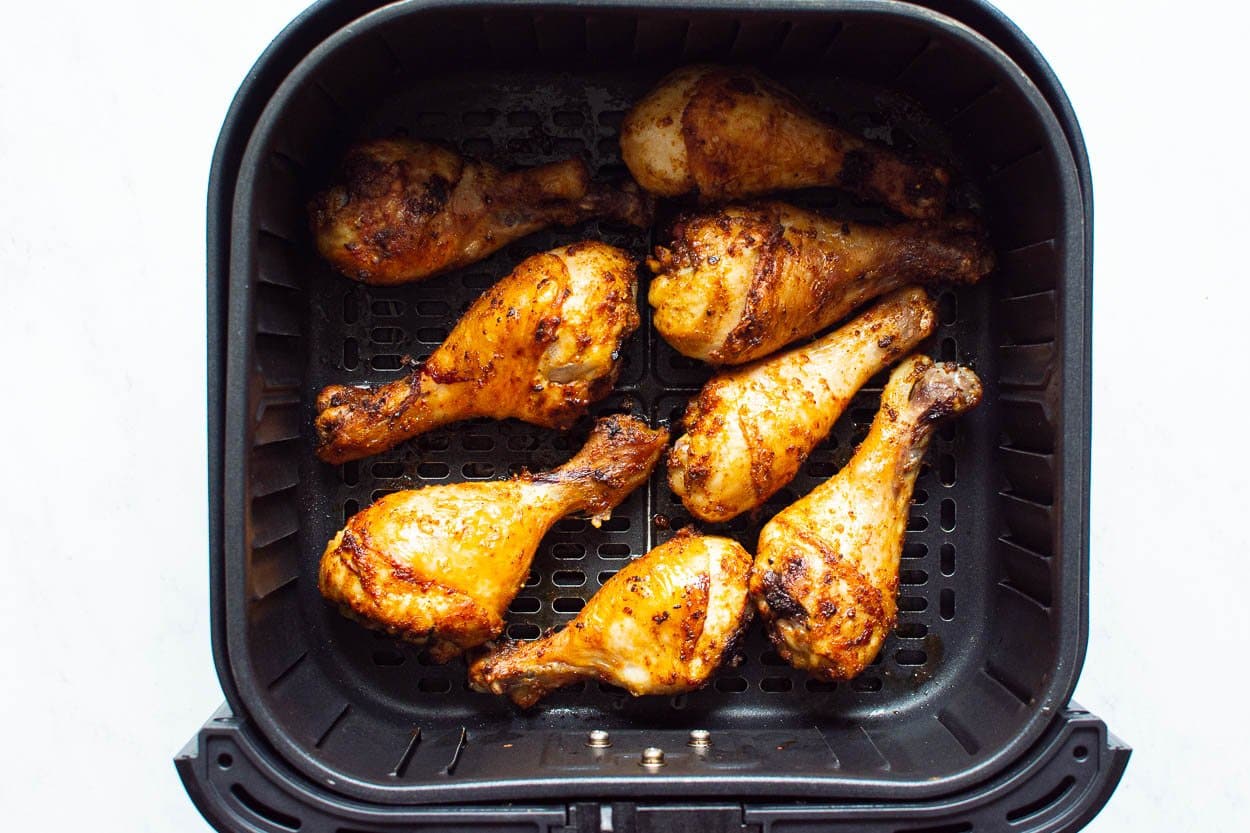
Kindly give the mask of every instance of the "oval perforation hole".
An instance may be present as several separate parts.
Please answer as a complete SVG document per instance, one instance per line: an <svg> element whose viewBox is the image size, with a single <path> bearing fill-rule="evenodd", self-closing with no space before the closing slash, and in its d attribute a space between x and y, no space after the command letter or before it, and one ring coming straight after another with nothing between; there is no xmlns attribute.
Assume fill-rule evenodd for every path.
<svg viewBox="0 0 1250 833"><path fill-rule="evenodd" d="M837 687L837 682L826 680L821 680L809 678L804 683L804 687L808 692L817 693L827 693L835 691Z"/></svg>
<svg viewBox="0 0 1250 833"><path fill-rule="evenodd" d="M605 543L598 546L597 552L600 557L606 559L619 559L628 558L631 553L630 545L623 543Z"/></svg>
<svg viewBox="0 0 1250 833"><path fill-rule="evenodd" d="M519 596L513 600L509 607L509 611L513 613L524 614L530 614L538 612L541 607L541 600L535 597L523 596Z"/></svg>
<svg viewBox="0 0 1250 833"><path fill-rule="evenodd" d="M563 614L574 614L580 611L585 605L585 601L579 597L559 597L552 601L552 607L555 612Z"/></svg>
<svg viewBox="0 0 1250 833"><path fill-rule="evenodd" d="M761 690L767 693L782 693L790 691L793 686L793 681L787 677L765 677L760 682L760 686Z"/></svg>
<svg viewBox="0 0 1250 833"><path fill-rule="evenodd" d="M380 461L373 463L370 467L370 472L374 478L391 479L402 477L404 473L404 467L402 463L391 461Z"/></svg>
<svg viewBox="0 0 1250 833"><path fill-rule="evenodd" d="M461 442L462 448L467 451L487 452L493 450L496 442L489 436L469 434L462 437Z"/></svg>
<svg viewBox="0 0 1250 833"><path fill-rule="evenodd" d="M948 577L954 575L955 571L955 548L953 544L949 543L943 543L940 549L940 569L943 575Z"/></svg>
<svg viewBox="0 0 1250 833"><path fill-rule="evenodd" d="M351 337L344 339L343 352L343 368L349 370L355 370L359 365L359 345L356 339Z"/></svg>
<svg viewBox="0 0 1250 833"><path fill-rule="evenodd" d="M586 553L585 546L579 543L573 542L558 542L552 545L551 553L554 558L565 560L575 560L584 558Z"/></svg>
<svg viewBox="0 0 1250 833"><path fill-rule="evenodd" d="M915 586L921 586L928 582L928 572L918 569L908 569L899 571L899 581L900 585Z"/></svg>
<svg viewBox="0 0 1250 833"><path fill-rule="evenodd" d="M403 489L397 487L395 488L381 488L373 490L370 495L371 502L375 502L387 496L403 490Z"/></svg>
<svg viewBox="0 0 1250 833"><path fill-rule="evenodd" d="M927 655L925 651L916 649L901 649L895 653L895 660L898 665L903 666L923 666L927 660Z"/></svg>
<svg viewBox="0 0 1250 833"><path fill-rule="evenodd" d="M463 465L461 471L463 477L467 479L474 479L479 480L491 478L495 472L495 466L491 463L479 461L471 461Z"/></svg>
<svg viewBox="0 0 1250 833"><path fill-rule="evenodd" d="M741 693L746 691L748 687L748 681L741 677L733 676L731 677L721 677L716 680L714 686L717 691L724 693Z"/></svg>
<svg viewBox="0 0 1250 833"><path fill-rule="evenodd" d="M370 365L373 370L386 371L398 370L402 365L402 360L400 356L393 354L380 354L372 357L370 361Z"/></svg>
<svg viewBox="0 0 1250 833"><path fill-rule="evenodd" d="M566 587L575 587L582 586L586 580L585 574L581 571L569 570L559 570L552 573L552 582L555 586Z"/></svg>
<svg viewBox="0 0 1250 833"><path fill-rule="evenodd" d="M906 542L903 549L902 558L907 559L919 559L924 558L927 554L928 549L927 545L921 542Z"/></svg>
<svg viewBox="0 0 1250 833"><path fill-rule="evenodd" d="M344 295L343 302L343 319L344 323L350 325L356 322L358 315L358 311L357 300L354 292L349 292Z"/></svg>
<svg viewBox="0 0 1250 833"><path fill-rule="evenodd" d="M953 362L957 361L957 344L955 339L951 338L946 338L941 341L940 352L941 361L946 362Z"/></svg>
<svg viewBox="0 0 1250 833"><path fill-rule="evenodd" d="M444 463L431 461L422 463L418 466L416 473L419 478L429 480L436 480L448 477L450 470L449 466Z"/></svg>
<svg viewBox="0 0 1250 833"><path fill-rule="evenodd" d="M915 489L912 495L911 504L919 506L924 505L927 501L929 496L927 491L923 489Z"/></svg>
<svg viewBox="0 0 1250 833"><path fill-rule="evenodd" d="M941 591L939 603L939 614L943 620L948 621L954 620L955 612L955 595L953 589L947 588Z"/></svg>
<svg viewBox="0 0 1250 833"><path fill-rule="evenodd" d="M909 517L906 529L908 531L917 532L926 530L929 523L927 518L922 515L913 515Z"/></svg>
<svg viewBox="0 0 1250 833"><path fill-rule="evenodd" d="M601 586L607 583L618 571L601 571L597 577L597 582Z"/></svg>
<svg viewBox="0 0 1250 833"><path fill-rule="evenodd" d="M541 634L541 630L538 625L531 623L516 622L509 625L506 632L510 638L518 640L531 641L538 638Z"/></svg>
<svg viewBox="0 0 1250 833"><path fill-rule="evenodd" d="M586 519L576 518L565 518L556 523L556 530L560 532L575 534L584 532L587 525Z"/></svg>
<svg viewBox="0 0 1250 833"><path fill-rule="evenodd" d="M941 527L944 531L949 532L954 530L956 525L956 505L953 499L947 498L942 501L940 513L941 517L940 521Z"/></svg>
<svg viewBox="0 0 1250 833"><path fill-rule="evenodd" d="M443 677L428 677L422 678L418 681L418 690L424 693L446 693L450 691L452 687L452 683L451 679Z"/></svg>
<svg viewBox="0 0 1250 833"><path fill-rule="evenodd" d="M392 326L386 326L384 327L376 327L370 330L369 338L372 343L382 345L389 345L398 344L402 342L405 336L404 330L398 327Z"/></svg>
<svg viewBox="0 0 1250 833"><path fill-rule="evenodd" d="M359 461L350 461L341 465L340 476L342 481L345 485L355 487L359 482L359 476L360 466Z"/></svg>
<svg viewBox="0 0 1250 833"><path fill-rule="evenodd" d="M630 518L625 515L615 515L601 523L600 529L609 532L625 532L629 530L631 525Z"/></svg>
<svg viewBox="0 0 1250 833"><path fill-rule="evenodd" d="M483 110L481 111L467 111L462 114L462 121L465 126L474 129L480 129L490 126L498 115L497 111L491 110Z"/></svg>
<svg viewBox="0 0 1250 833"><path fill-rule="evenodd" d="M939 456L939 478L941 483L945 486L949 487L955 485L956 481L956 457L952 454L944 453Z"/></svg>
<svg viewBox="0 0 1250 833"><path fill-rule="evenodd" d="M928 605L926 598L915 596L900 596L898 600L898 610L908 612L919 612L924 611Z"/></svg>
<svg viewBox="0 0 1250 833"><path fill-rule="evenodd" d="M446 302L435 300L417 302L415 306L417 314L421 316L436 317L448 316L451 312L451 308Z"/></svg>
<svg viewBox="0 0 1250 833"><path fill-rule="evenodd" d="M359 511L359 503L354 499L345 500L343 507L343 521L346 522Z"/></svg>
<svg viewBox="0 0 1250 833"><path fill-rule="evenodd" d="M417 342L424 344L441 344L446 338L449 331L444 327L423 327L417 329L414 335Z"/></svg>
<svg viewBox="0 0 1250 833"><path fill-rule="evenodd" d="M928 627L922 623L910 622L912 623L902 623L896 629L896 635L902 639L919 639L925 637L928 633Z"/></svg>
<svg viewBox="0 0 1250 833"><path fill-rule="evenodd" d="M529 588L537 586L541 581L541 574L535 571L531 570L527 576L525 581L523 587Z"/></svg>

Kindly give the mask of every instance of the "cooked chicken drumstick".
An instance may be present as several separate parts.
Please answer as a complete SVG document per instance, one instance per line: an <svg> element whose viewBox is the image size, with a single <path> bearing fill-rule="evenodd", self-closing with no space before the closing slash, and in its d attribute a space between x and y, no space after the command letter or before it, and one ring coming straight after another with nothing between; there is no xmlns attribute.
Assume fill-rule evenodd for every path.
<svg viewBox="0 0 1250 833"><path fill-rule="evenodd" d="M937 165L909 162L891 150L821 121L790 93L753 70L702 65L683 68L666 77L629 111L622 124L620 142L624 161L641 187L661 196L676 196L696 190L704 201L723 201L786 189L833 185L883 204L910 218L939 217L945 206L949 174Z"/></svg>
<svg viewBox="0 0 1250 833"><path fill-rule="evenodd" d="M470 667L469 680L475 688L509 696L516 704L527 708L555 689L587 677L621 686L634 695L679 693L702 687L722 661L731 657L752 613L747 588L752 556L733 540L684 532L631 563L608 581L565 629L533 642L514 643L477 661Z"/></svg>
<svg viewBox="0 0 1250 833"><path fill-rule="evenodd" d="M972 370L918 356L907 359L892 373L870 432L849 463L837 475L774 517L762 530L750 587L777 651L794 666L831 681L855 677L873 660L896 620L899 565L914 483L932 432L940 421L976 406L983 390Z"/></svg>
<svg viewBox="0 0 1250 833"><path fill-rule="evenodd" d="M550 472L520 475L509 480L433 486L389 494L355 515L327 546L320 565L319 586L324 597L339 604L348 615L413 641L429 643L432 656L442 662L501 633L504 623L502 616L523 584L540 540L561 517L580 510L603 518L649 476L667 441L667 431L653 430L634 416L613 416L599 420L582 450L564 465Z"/></svg>
<svg viewBox="0 0 1250 833"><path fill-rule="evenodd" d="M631 183L622 189L591 183L586 165L577 158L508 173L486 163L468 159L432 143L405 139L384 139L363 143L350 150L342 164L341 183L318 195L308 207L318 251L344 275L369 284L387 285L415 281L480 260L509 243L550 225L571 225L603 216L643 228L650 223L651 204Z"/></svg>
<svg viewBox="0 0 1250 833"><path fill-rule="evenodd" d="M584 242L529 258L475 302L438 350L420 367L405 377L373 389L338 386L327 386L317 398L318 457L334 464L376 453L440 425L472 417L517 418L540 426L567 428L595 401L610 393L619 370L621 345L638 326L635 261L623 251L602 243Z"/></svg>
<svg viewBox="0 0 1250 833"><path fill-rule="evenodd" d="M839 320L866 301L911 282L974 283L991 270L994 261L983 231L972 219L905 223L886 228L830 219L777 202L747 206L734 206L680 220L674 227L672 245L657 247L649 265L656 275L649 292L656 327L664 339L682 354L715 364L737 364L765 356L785 345L813 334Z"/></svg>
<svg viewBox="0 0 1250 833"><path fill-rule="evenodd" d="M686 433L675 442L668 459L668 484L694 516L706 521L725 521L759 506L794 477L812 449L825 438L858 389L933 332L936 322L936 306L923 290L913 287L897 291L836 331L808 345L713 377L687 407L684 422Z"/></svg>

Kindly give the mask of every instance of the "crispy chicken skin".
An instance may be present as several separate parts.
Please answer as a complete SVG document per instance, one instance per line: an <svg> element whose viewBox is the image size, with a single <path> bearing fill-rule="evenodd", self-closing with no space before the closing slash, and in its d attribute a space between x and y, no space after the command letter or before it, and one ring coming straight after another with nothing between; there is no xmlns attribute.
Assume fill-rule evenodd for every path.
<svg viewBox="0 0 1250 833"><path fill-rule="evenodd" d="M855 677L873 660L896 621L899 566L913 486L932 432L940 421L974 407L982 397L981 383L970 369L913 355L892 372L870 432L849 463L838 474L774 517L761 531L751 583L752 594L778 653L793 665L822 679L839 680Z"/></svg>
<svg viewBox="0 0 1250 833"><path fill-rule="evenodd" d="M684 532L627 565L593 596L579 615L562 630L533 642L513 643L472 663L468 676L475 689L506 695L525 709L552 691L584 677L619 685L634 695L679 693L702 687L722 661L731 658L752 614L747 586L752 556L733 540Z"/></svg>
<svg viewBox="0 0 1250 833"><path fill-rule="evenodd" d="M432 486L387 495L352 517L326 547L320 564L319 587L326 599L338 603L347 615L415 642L428 642L432 656L440 663L501 633L504 613L523 584L540 540L554 523L567 514L582 511L601 519L647 479L667 443L667 431L653 429L632 416L613 416L599 420L582 450L564 465L546 473L520 475L509 480Z"/></svg>
<svg viewBox="0 0 1250 833"><path fill-rule="evenodd" d="M326 462L337 463L374 454L440 425L473 417L515 418L544 427L568 428L590 405L610 392L619 372L621 345L639 324L636 296L636 263L626 252L606 244L588 241L530 257L474 303L437 351L425 363L405 377L372 389L334 385L323 389L316 401L317 455Z"/></svg>
<svg viewBox="0 0 1250 833"><path fill-rule="evenodd" d="M684 419L685 432L674 444L668 459L669 485L695 517L708 522L725 521L761 505L794 477L810 452L825 438L860 387L931 334L936 324L936 305L921 288L909 287L893 293L833 333L800 348L712 377L687 407Z"/></svg>
<svg viewBox="0 0 1250 833"><path fill-rule="evenodd" d="M601 216L645 228L651 221L651 201L631 183L621 189L592 183L586 165L576 158L508 173L486 163L468 159L433 143L406 139L380 139L352 147L342 165L340 182L314 198L308 208L318 251L345 276L370 284L387 285L416 281L478 261L511 242L551 225L572 225Z"/></svg>
<svg viewBox="0 0 1250 833"><path fill-rule="evenodd" d="M992 269L994 260L983 230L971 219L913 222L883 227L832 220L776 201L753 205L733 206L681 219L674 226L671 245L657 247L648 264L656 276L648 290L654 324L664 339L682 354L714 364L738 364L766 356L793 341L815 334L873 298L910 283L975 283Z"/></svg>
<svg viewBox="0 0 1250 833"><path fill-rule="evenodd" d="M672 197L696 190L703 201L718 202L782 190L818 186L835 186L883 204L905 216L918 219L940 217L945 207L949 174L939 166L906 160L891 150L821 121L790 93L752 69L701 65L680 69L665 78L629 111L622 124L620 142L623 158L639 185L657 195Z"/></svg>

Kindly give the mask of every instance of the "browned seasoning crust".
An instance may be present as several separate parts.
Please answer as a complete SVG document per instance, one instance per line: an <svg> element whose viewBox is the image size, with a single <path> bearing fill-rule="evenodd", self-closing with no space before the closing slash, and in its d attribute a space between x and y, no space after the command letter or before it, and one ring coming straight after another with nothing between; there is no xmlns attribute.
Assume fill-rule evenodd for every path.
<svg viewBox="0 0 1250 833"><path fill-rule="evenodd" d="M759 507L795 476L810 453L826 436L860 387L928 337L936 325L936 305L921 288L909 287L892 293L834 332L799 348L714 375L688 404L684 418L685 432L676 440L668 458L668 483L695 518L720 523Z"/></svg>
<svg viewBox="0 0 1250 833"><path fill-rule="evenodd" d="M599 420L580 452L558 470L532 475L526 473L509 480L432 486L387 495L352 517L326 547L319 568L319 589L353 618L411 641L428 644L432 657L441 662L499 635L504 626L503 614L522 585L540 540L558 519L575 511L605 516L649 477L667 442L667 431L652 429L635 417L616 415Z"/></svg>
<svg viewBox="0 0 1250 833"><path fill-rule="evenodd" d="M469 672L470 682L478 689L506 695L521 707L529 707L555 689L587 677L621 686L634 695L679 693L703 686L717 667L735 658L742 633L753 615L746 588L752 557L738 544L730 539L699 535L686 530L625 567L596 593L573 621L562 630L534 642L512 642L473 662Z"/></svg>
<svg viewBox="0 0 1250 833"><path fill-rule="evenodd" d="M762 530L751 580L751 593L779 654L793 665L822 679L839 680L857 676L873 660L897 619L898 572L913 486L931 435L940 421L978 405L983 392L975 374L969 369L913 355L894 371L882 396L882 404L868 435L848 464L838 474L774 517Z"/></svg>
<svg viewBox="0 0 1250 833"><path fill-rule="evenodd" d="M638 326L635 260L622 250L602 243L587 241L528 258L472 305L439 349L422 366L395 381L370 389L334 385L323 389L316 401L317 455L326 462L336 463L371 455L445 423L475 417L514 418L545 427L566 428L612 390L620 368L621 347Z"/></svg>
<svg viewBox="0 0 1250 833"><path fill-rule="evenodd" d="M577 158L508 173L489 164L464 157L431 142L394 138L365 142L350 148L342 164L338 183L315 197L309 205L309 216L318 251L344 275L369 284L388 285L420 280L482 259L512 241L551 225L573 225L598 216L644 227L651 221L652 202L631 183L620 189L592 183L586 164Z"/></svg>
<svg viewBox="0 0 1250 833"><path fill-rule="evenodd" d="M670 197L696 190L706 202L720 202L787 189L831 185L883 204L905 216L918 219L939 217L945 209L950 176L940 165L906 158L890 149L820 120L792 94L753 69L704 65L681 68L664 79L629 111L621 127L622 156L639 184L652 192Z"/></svg>
<svg viewBox="0 0 1250 833"><path fill-rule="evenodd" d="M715 364L739 364L769 355L785 345L817 333L871 299L911 283L973 284L990 272L995 262L984 229L971 217L876 226L833 219L776 201L745 205L736 205L680 218L671 229L671 243L657 247L647 264L656 275L649 292L656 328L669 344L685 355Z"/></svg>

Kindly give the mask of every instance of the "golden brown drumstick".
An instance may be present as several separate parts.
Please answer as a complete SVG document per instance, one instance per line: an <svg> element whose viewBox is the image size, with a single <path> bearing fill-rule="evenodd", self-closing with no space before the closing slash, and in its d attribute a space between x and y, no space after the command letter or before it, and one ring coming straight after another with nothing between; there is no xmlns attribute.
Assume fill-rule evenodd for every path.
<svg viewBox="0 0 1250 833"><path fill-rule="evenodd" d="M374 454L440 425L472 417L517 418L539 426L568 428L590 405L610 392L619 371L622 343L638 326L635 261L623 251L602 243L584 242L529 258L475 302L438 350L422 366L403 378L373 389L336 386L325 387L316 400L317 455L326 462L337 463Z"/></svg>
<svg viewBox="0 0 1250 833"><path fill-rule="evenodd" d="M974 407L983 396L979 380L971 370L917 356L907 359L892 373L870 432L845 469L773 518L762 530L750 586L777 651L794 666L831 681L857 676L873 659L896 622L899 567L913 486L932 432L940 421Z"/></svg>
<svg viewBox="0 0 1250 833"><path fill-rule="evenodd" d="M667 433L626 415L600 419L582 450L564 465L550 472L520 475L509 480L432 486L389 494L359 513L328 543L320 564L319 587L324 597L339 604L347 614L415 642L429 642L431 654L440 662L498 635L504 627L503 615L524 582L540 540L558 519L583 510L601 519L648 478L667 441Z"/></svg>
<svg viewBox="0 0 1250 833"><path fill-rule="evenodd" d="M529 707L555 689L586 677L619 685L634 695L679 693L702 687L722 661L731 657L752 613L747 588L752 557L738 544L730 539L682 533L631 563L608 581L565 629L533 642L514 643L473 663L468 674L473 687L508 696L521 707Z"/></svg>
<svg viewBox="0 0 1250 833"><path fill-rule="evenodd" d="M656 327L664 339L682 354L715 364L737 364L767 356L785 345L826 328L873 298L910 283L974 283L992 269L993 257L982 229L971 219L906 223L884 227L833 220L776 201L746 206L735 206L682 219L674 226L671 245L657 247L648 264L656 274L648 293Z"/></svg>
<svg viewBox="0 0 1250 833"><path fill-rule="evenodd" d="M932 333L936 323L936 306L923 290L913 287L897 291L836 331L808 345L713 377L687 407L684 422L686 432L675 443L667 461L669 485L695 517L708 521L725 521L759 506L794 477L810 452L825 438L860 387Z"/></svg>
<svg viewBox="0 0 1250 833"><path fill-rule="evenodd" d="M683 68L669 75L631 109L622 123L620 143L624 160L640 186L660 196L676 196L696 190L704 201L724 201L781 190L818 186L836 186L889 207L908 217L920 219L940 216L945 207L949 173L935 165L908 161L889 149L822 121L786 90L751 69L701 65Z"/></svg>
<svg viewBox="0 0 1250 833"><path fill-rule="evenodd" d="M509 243L551 225L572 225L600 216L643 227L650 223L651 204L632 183L621 189L591 183L586 165L577 158L508 173L486 163L466 158L433 143L405 139L383 139L360 144L349 151L342 165L341 182L316 197L308 207L318 251L345 276L367 283L385 285L416 281L478 261Z"/></svg>

